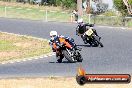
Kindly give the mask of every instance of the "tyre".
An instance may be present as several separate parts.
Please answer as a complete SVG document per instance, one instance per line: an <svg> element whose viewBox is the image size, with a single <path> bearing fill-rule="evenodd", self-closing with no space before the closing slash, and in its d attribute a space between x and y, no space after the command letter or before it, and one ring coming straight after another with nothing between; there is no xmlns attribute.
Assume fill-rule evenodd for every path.
<svg viewBox="0 0 132 88"><path fill-rule="evenodd" d="M100 46L103 47L104 47L102 43L99 41Z"/></svg>
<svg viewBox="0 0 132 88"><path fill-rule="evenodd" d="M58 61L57 59L58 63L62 63L62 59L58 59Z"/></svg>
<svg viewBox="0 0 132 88"><path fill-rule="evenodd" d="M69 52L66 50L64 50L62 51L65 57L70 63L74 63L75 62L74 58L70 56Z"/></svg>
<svg viewBox="0 0 132 88"><path fill-rule="evenodd" d="M82 62L83 60L83 59L80 53L78 52L76 53L78 53L77 57L76 57L78 62Z"/></svg>
<svg viewBox="0 0 132 88"><path fill-rule="evenodd" d="M98 45L101 45L99 46L103 47L103 45L100 41L98 36L94 36L95 41L97 41Z"/></svg>
<svg viewBox="0 0 132 88"><path fill-rule="evenodd" d="M99 45L100 44L96 41L93 42L93 47L98 47Z"/></svg>
<svg viewBox="0 0 132 88"><path fill-rule="evenodd" d="M65 57L62 55L58 55L56 54L57 61L58 63L62 63L62 59Z"/></svg>
<svg viewBox="0 0 132 88"><path fill-rule="evenodd" d="M101 46L99 47L103 47L103 44L99 41L101 40L97 39L95 40L99 43L97 44Z"/></svg>

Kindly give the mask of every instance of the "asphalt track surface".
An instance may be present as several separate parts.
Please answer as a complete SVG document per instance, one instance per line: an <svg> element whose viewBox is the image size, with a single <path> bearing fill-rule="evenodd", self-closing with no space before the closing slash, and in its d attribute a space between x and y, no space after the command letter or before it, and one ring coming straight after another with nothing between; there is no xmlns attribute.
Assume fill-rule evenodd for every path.
<svg viewBox="0 0 132 88"><path fill-rule="evenodd" d="M17 63L0 64L0 77L32 77L53 76L75 76L77 72L77 68L81 65L85 69L87 73L95 73L93 74L102 73L100 74L113 73L118 74L122 73L127 74L125 73L132 74L132 30L129 30L117 28L103 27L95 26L96 29L98 33L102 38L101 41L104 45L104 47L103 48L95 47L90 47L86 45L82 42L81 38L75 35L75 29L77 25L78 24L68 23L47 22L37 21L22 20L12 19L0 18L0 31L18 34L24 35L28 35L36 37L49 39L49 33L51 30L55 30L60 34L74 38L77 45L82 48L81 55L82 53L83 59L84 59L82 63L68 63L66 59L62 60L65 62L61 63L57 63L56 60L55 56L53 56L36 60L21 62Z"/></svg>

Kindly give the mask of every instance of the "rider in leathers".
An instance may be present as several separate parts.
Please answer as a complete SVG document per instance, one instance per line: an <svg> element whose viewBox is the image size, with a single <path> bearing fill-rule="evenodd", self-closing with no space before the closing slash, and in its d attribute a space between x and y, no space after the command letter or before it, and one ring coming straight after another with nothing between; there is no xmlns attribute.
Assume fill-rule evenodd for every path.
<svg viewBox="0 0 132 88"><path fill-rule="evenodd" d="M51 39L50 39L49 43L52 47L53 52L57 52L56 51L56 49L54 49L53 44L54 42L56 44L56 48L59 49L59 46L61 46L59 39L59 38L63 38L68 41L71 46L72 46L71 49L76 48L76 44L74 43L74 39L64 36L60 35L59 34L58 36L56 31L51 31L50 34ZM58 58L58 60L61 60L65 57L61 58ZM56 53L56 57L58 57L57 53Z"/></svg>
<svg viewBox="0 0 132 88"><path fill-rule="evenodd" d="M79 19L78 21L78 25L76 29L78 29L76 31L76 35L80 36L78 35L81 34L81 38L82 38L85 44L87 44L85 37L86 38L85 34L84 36L83 34L88 30L87 26L91 27L95 26L93 24L85 23L84 24L83 19ZM101 36L100 38L97 33L95 29L92 28L93 31L95 35L99 37L100 40Z"/></svg>

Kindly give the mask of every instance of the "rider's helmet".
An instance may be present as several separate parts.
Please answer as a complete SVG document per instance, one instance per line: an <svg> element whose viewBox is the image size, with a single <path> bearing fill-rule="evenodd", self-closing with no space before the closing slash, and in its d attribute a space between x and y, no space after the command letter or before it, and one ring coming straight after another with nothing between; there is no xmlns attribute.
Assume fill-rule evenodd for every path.
<svg viewBox="0 0 132 88"><path fill-rule="evenodd" d="M50 31L50 36L53 41L54 39L57 35L57 32L55 31Z"/></svg>
<svg viewBox="0 0 132 88"><path fill-rule="evenodd" d="M84 24L83 23L83 19L81 18L82 19L78 19L77 23L80 25Z"/></svg>
<svg viewBox="0 0 132 88"><path fill-rule="evenodd" d="M79 23L83 23L83 19L81 18L80 20L79 18L77 22Z"/></svg>

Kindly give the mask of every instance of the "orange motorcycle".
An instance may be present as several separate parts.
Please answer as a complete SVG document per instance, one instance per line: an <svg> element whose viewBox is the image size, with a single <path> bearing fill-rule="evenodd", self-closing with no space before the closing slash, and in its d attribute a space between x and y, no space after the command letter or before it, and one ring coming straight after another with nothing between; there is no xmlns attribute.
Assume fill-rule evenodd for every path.
<svg viewBox="0 0 132 88"><path fill-rule="evenodd" d="M82 62L83 59L79 51L80 51L82 50L78 48L78 49L72 46L69 41L63 38L59 38L60 43L59 48L57 47L55 43L53 43L53 47L56 52L56 57L59 59L57 60L60 64L61 63L63 58L65 57L70 63L73 63L77 61L78 62Z"/></svg>

